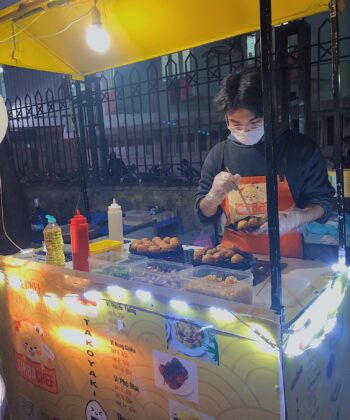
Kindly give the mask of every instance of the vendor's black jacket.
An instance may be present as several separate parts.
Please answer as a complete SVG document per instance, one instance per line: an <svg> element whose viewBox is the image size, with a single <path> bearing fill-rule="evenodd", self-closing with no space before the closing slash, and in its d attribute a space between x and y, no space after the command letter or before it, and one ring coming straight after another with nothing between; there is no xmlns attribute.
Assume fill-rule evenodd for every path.
<svg viewBox="0 0 350 420"><path fill-rule="evenodd" d="M277 140L277 166L279 176L285 176L297 207L302 208L309 204L319 204L325 211L324 216L317 221L324 224L328 219L333 209L332 198L335 192L328 180L328 175L325 161L318 147L313 141L301 134L295 133L287 129L279 129ZM230 133L226 141L219 143L210 151L203 165L198 189L195 196L195 208L201 223L214 223L221 215L223 210L220 205L216 214L210 218L203 216L198 203L211 189L214 177L227 167L233 175L237 173L243 177L250 176L261 176L266 175L265 154L265 144L264 139L252 146L241 145Z"/></svg>

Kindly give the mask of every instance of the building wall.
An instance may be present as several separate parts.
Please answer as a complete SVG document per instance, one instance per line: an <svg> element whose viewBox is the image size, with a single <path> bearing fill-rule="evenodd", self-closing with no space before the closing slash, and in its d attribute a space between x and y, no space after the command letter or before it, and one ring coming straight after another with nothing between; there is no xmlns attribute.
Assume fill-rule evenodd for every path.
<svg viewBox="0 0 350 420"><path fill-rule="evenodd" d="M320 65L320 76L321 100L328 100L332 99L331 74L331 63ZM350 63L348 58L341 62L340 68L341 70L341 80L342 86L340 94L344 98L350 96ZM318 44L318 29L325 19L329 18L329 13L317 14L306 19L311 25L311 44ZM349 20L350 22L350 5L347 0L343 13L339 17L339 29L340 39L350 35ZM320 42L325 42L330 41L330 24L326 23L320 33ZM341 56L350 55L350 43L348 40L345 42L340 41L340 52ZM313 100L316 100L316 92L317 66L312 66L313 90ZM316 62L318 58L317 55L317 48L312 48L312 61ZM320 54L323 55L327 49L328 45L324 45L324 50L321 49Z"/></svg>
<svg viewBox="0 0 350 420"><path fill-rule="evenodd" d="M4 66L4 71L3 75L5 83L7 98L13 101L18 97L23 100L28 93L33 98L36 92L40 92L43 96L43 100L45 101L45 92L50 88L56 95L57 89L61 86L64 75L60 74L21 68L10 66Z"/></svg>
<svg viewBox="0 0 350 420"><path fill-rule="evenodd" d="M194 212L194 195L196 188L195 186L150 186L137 184L139 185L115 186L104 187L98 186L89 187L88 193L92 212L99 211L106 211L114 196L119 204L120 203L124 211L133 209L138 210L144 210L156 205L162 206L168 210L176 210L182 221L185 231L189 231L198 228L202 228ZM27 207L31 210L34 198L39 198L43 208L57 217L59 223L64 224L71 218L75 211L78 201L81 209L82 207L82 200L79 188L71 186L56 186L38 185L24 185L24 194Z"/></svg>

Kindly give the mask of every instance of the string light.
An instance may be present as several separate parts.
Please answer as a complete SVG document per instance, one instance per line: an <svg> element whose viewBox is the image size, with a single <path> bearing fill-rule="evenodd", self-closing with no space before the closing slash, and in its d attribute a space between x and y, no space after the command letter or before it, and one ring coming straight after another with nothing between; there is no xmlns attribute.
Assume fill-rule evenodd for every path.
<svg viewBox="0 0 350 420"><path fill-rule="evenodd" d="M59 304L59 300L57 296L55 294L51 293L48 293L43 296L43 300L46 305L52 309L56 309L57 308Z"/></svg>
<svg viewBox="0 0 350 420"><path fill-rule="evenodd" d="M9 284L13 289L18 290L21 288L21 281L18 277L14 275L10 275L9 278Z"/></svg>
<svg viewBox="0 0 350 420"><path fill-rule="evenodd" d="M91 290L84 293L85 300L86 298L87 300L88 301L94 302L96 303L100 303L102 299L102 294L99 292L95 290Z"/></svg>
<svg viewBox="0 0 350 420"><path fill-rule="evenodd" d="M231 314L228 310L215 307L210 307L210 313L213 318L218 321L223 322L231 322L235 319L232 313Z"/></svg>
<svg viewBox="0 0 350 420"><path fill-rule="evenodd" d="M319 346L324 339L334 328L336 324L336 318L337 311L343 300L345 293L341 278L333 284L331 280L323 292L316 300L298 319L293 325L293 329L288 332L289 336L286 341L284 352L289 356L297 356L301 354L309 348L315 348Z"/></svg>
<svg viewBox="0 0 350 420"><path fill-rule="evenodd" d="M172 299L170 302L170 306L179 311L187 311L189 309L189 305L184 301L183 301Z"/></svg>
<svg viewBox="0 0 350 420"><path fill-rule="evenodd" d="M140 289L136 291L136 294L137 298L141 300L141 301L148 302L150 301L152 296L150 292L148 291L140 290Z"/></svg>
<svg viewBox="0 0 350 420"><path fill-rule="evenodd" d="M346 273L348 269L346 265L346 256L345 249L341 249L341 247L338 252L338 262L332 265L332 269L334 272L341 273Z"/></svg>
<svg viewBox="0 0 350 420"><path fill-rule="evenodd" d="M344 262L339 262L337 263L336 263L331 266L332 270L333 271L337 273L345 273L349 270Z"/></svg>
<svg viewBox="0 0 350 420"><path fill-rule="evenodd" d="M25 292L26 298L32 303L37 303L39 300L39 296L37 292L35 290L31 289L27 289Z"/></svg>
<svg viewBox="0 0 350 420"><path fill-rule="evenodd" d="M125 289L121 287L116 285L112 285L107 287L107 293L111 295L113 298L120 299L125 299L126 295L127 294Z"/></svg>

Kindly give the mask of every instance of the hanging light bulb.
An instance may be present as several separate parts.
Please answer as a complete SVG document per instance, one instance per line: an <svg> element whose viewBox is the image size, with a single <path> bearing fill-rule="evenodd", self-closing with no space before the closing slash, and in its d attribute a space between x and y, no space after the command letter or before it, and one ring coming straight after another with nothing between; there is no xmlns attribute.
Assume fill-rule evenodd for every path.
<svg viewBox="0 0 350 420"><path fill-rule="evenodd" d="M8 118L7 109L4 100L0 94L0 143L2 142L5 137L7 131L8 125Z"/></svg>
<svg viewBox="0 0 350 420"><path fill-rule="evenodd" d="M89 47L96 52L103 53L107 51L109 47L110 43L110 38L108 33L104 29L101 22L101 16L99 11L96 5L96 0L95 5L92 11L92 24L87 28L86 33L86 41Z"/></svg>

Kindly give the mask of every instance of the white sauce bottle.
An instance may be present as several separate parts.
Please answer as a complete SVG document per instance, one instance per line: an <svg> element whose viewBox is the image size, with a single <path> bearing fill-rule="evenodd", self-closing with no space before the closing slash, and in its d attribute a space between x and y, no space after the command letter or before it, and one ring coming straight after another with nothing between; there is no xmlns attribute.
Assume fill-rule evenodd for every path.
<svg viewBox="0 0 350 420"><path fill-rule="evenodd" d="M122 211L121 206L117 204L115 198L113 198L113 202L112 203L108 208L108 221L109 239L123 242L123 224Z"/></svg>

